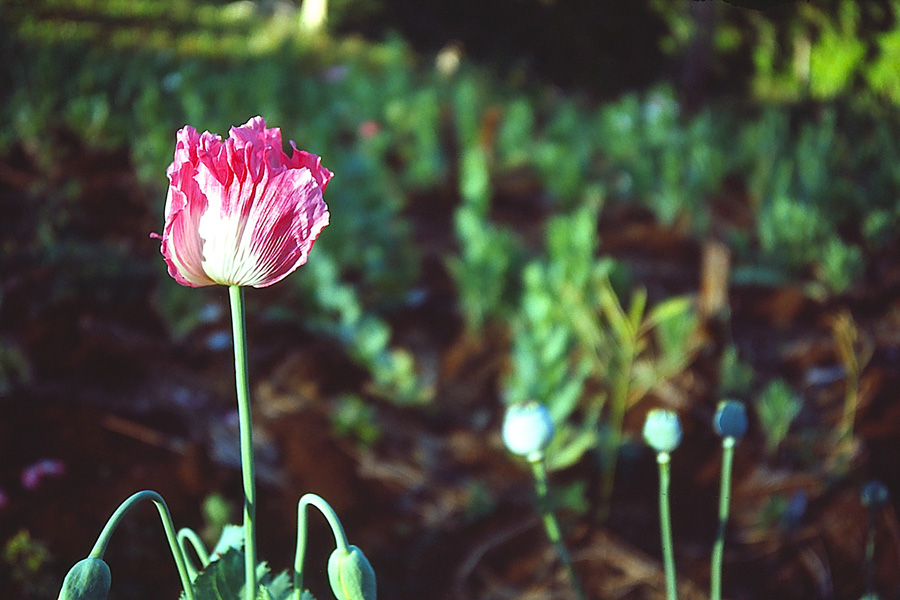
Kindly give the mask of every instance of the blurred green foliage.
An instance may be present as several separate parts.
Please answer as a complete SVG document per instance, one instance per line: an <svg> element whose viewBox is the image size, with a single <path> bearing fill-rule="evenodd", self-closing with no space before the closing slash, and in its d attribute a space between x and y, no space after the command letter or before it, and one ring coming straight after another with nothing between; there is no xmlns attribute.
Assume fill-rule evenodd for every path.
<svg viewBox="0 0 900 600"><path fill-rule="evenodd" d="M334 412L331 417L332 425L337 433L351 437L365 446L372 446L380 437L382 432L377 424L375 407L357 395L353 394L347 394L338 398Z"/></svg>
<svg viewBox="0 0 900 600"><path fill-rule="evenodd" d="M712 70L717 77L743 86L759 100L779 103L811 100L829 100L852 94L899 103L900 99L900 81L895 70L900 38L900 1L859 3L853 0L840 0L818 3L807 2L769 11L749 11L718 2L701 6L652 0L653 9L668 23L669 32L662 40L663 49L673 55L685 55L713 23L712 43L708 50Z"/></svg>
<svg viewBox="0 0 900 600"><path fill-rule="evenodd" d="M775 452L788 433L792 423L799 413L802 406L802 401L786 382L780 379L772 382L761 392L754 405L758 419L765 437L767 451L771 454Z"/></svg>
<svg viewBox="0 0 900 600"><path fill-rule="evenodd" d="M186 123L221 133L259 113L338 173L327 193L333 221L317 243L314 259L287 285L291 309L268 318L296 319L344 343L349 355L372 374L367 392L403 403L426 403L436 391L389 321L412 301L410 292L423 276L409 208L450 192L460 200L453 210L454 249L441 248L467 332L478 337L489 323L513 332L509 399L539 398L573 428L560 432L559 466L573 463L602 437L615 448L623 408L684 367L695 317L684 298L655 298L651 309L644 291L628 284L620 264L599 255L599 216L606 205L640 205L663 225L697 238L719 235L736 253L735 283L766 284L797 280L818 296L853 292L873 258L893 243L900 215L900 163L897 77L885 66L900 47L891 20L900 6L896 0L879 7L841 1L828 8L802 3L782 30L768 17L715 3L720 14L713 36L714 69L741 54L753 66L743 77L747 98L717 97L688 111L671 81L628 93L603 104L551 87L503 79L464 60L438 69L396 37L380 42L299 35L296 5L238 2L38 0L6 3L0 19L0 154L24 156L48 177L30 192L50 202L34 204L23 219L33 223L24 244L1 233L5 254L50 267L55 294L85 293L101 299L156 282L158 312L183 315L166 323L173 337L182 339L202 324L209 298L202 294L183 295L158 264L150 265L118 240L98 240L78 225L76 200L89 193L64 167L71 158L71 136L84 148L130 164L144 188L144 210L160 214L175 131ZM694 41L698 24L685 3L655 3L670 27L662 45L676 57ZM532 211L530 220L548 218L543 239L529 237L511 217L498 217L499 195L514 205L505 212ZM723 357L723 386L745 391L753 380L735 354ZM334 2L335 19L353 19L351 2ZM611 438L595 427L602 413L611 419Z"/></svg>
<svg viewBox="0 0 900 600"><path fill-rule="evenodd" d="M724 398L733 397L745 397L749 395L754 381L755 375L753 367L740 357L737 347L732 343L723 347L719 365L719 395Z"/></svg>
<svg viewBox="0 0 900 600"><path fill-rule="evenodd" d="M6 541L3 551L3 559L13 581L24 594L34 597L50 597L55 591L58 584L54 580L55 575L51 568L52 556L44 544L32 537L29 531L21 530Z"/></svg>
<svg viewBox="0 0 900 600"><path fill-rule="evenodd" d="M125 150L142 180L161 198L165 190L164 170L171 158L175 130L187 123L224 134L230 126L262 113L289 138L323 156L326 165L339 174L328 192L333 224L317 244L316 300L307 313L312 320L339 312L338 336L352 348L351 355L372 371L377 389L402 401L428 399L417 387L414 360L402 349L389 350L390 328L378 313L401 304L418 271L418 256L411 242L408 224L399 216L405 199L400 189L408 182L432 186L441 166L435 164L435 139L425 133L436 129L423 112L396 105L416 96L420 76L410 68L408 51L399 40L372 47L351 39L341 43L322 38L315 47L298 40L294 31L296 14L268 13L250 2L223 4L148 2L129 3L36 3L29 6L13 5L4 13L3 28L12 30L2 43L7 99L0 111L3 122L11 124L0 141L0 153L20 148L44 171L58 172L63 159L58 150L59 138L74 132L85 146L98 151ZM147 268L123 269L121 252L110 254L89 238L72 241L76 247L67 251L53 233L65 227L50 227L35 259L45 263L97 254L89 265L109 265L114 273L98 273L97 281L61 264L54 282L71 294L82 283L94 290L119 287L120 274L147 274ZM186 300L176 284L166 280L155 297L164 305L182 305L182 315L200 315L207 301L199 295ZM171 323L175 337L183 337L203 319L184 316ZM306 295L311 287L296 277L297 294ZM359 129L369 121L377 127L370 133ZM355 282L351 287L340 283L341 277Z"/></svg>
<svg viewBox="0 0 900 600"><path fill-rule="evenodd" d="M624 306L619 299L625 295L621 267L608 257L598 257L597 205L589 203L570 214L553 217L546 226L545 254L527 264L522 272L523 288L520 311L515 323L511 369L506 382L506 397L509 402L537 400L547 406L559 428L547 454L548 468L557 470L574 464L587 452L596 449L603 476L602 499L605 505L611 497L614 472L622 439L626 411L686 367L693 355L697 322L691 301L679 296L662 300L649 309L646 291L637 288L631 295L631 302Z"/></svg>

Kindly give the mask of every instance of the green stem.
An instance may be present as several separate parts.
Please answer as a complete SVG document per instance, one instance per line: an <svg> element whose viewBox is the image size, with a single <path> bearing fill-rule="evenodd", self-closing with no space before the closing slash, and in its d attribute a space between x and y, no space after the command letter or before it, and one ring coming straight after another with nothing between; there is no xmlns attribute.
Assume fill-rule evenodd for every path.
<svg viewBox="0 0 900 600"><path fill-rule="evenodd" d="M875 597L874 573L875 536L877 511L870 507L869 510L864 562L865 566L865 588L867 597Z"/></svg>
<svg viewBox="0 0 900 600"><path fill-rule="evenodd" d="M201 564L201 569L205 568L209 565L210 561L209 555L202 541L196 532L189 528L182 528L177 533L177 539L180 547L185 558L187 567L192 581L197 577L199 571L193 564L192 560L189 558L188 547L192 548Z"/></svg>
<svg viewBox="0 0 900 600"><path fill-rule="evenodd" d="M659 466L659 476L660 480L659 497L660 522L666 586L666 592L667 600L677 600L677 588L671 526L671 520L669 507L670 461L670 455L666 452L661 452L656 455Z"/></svg>
<svg viewBox="0 0 900 600"><path fill-rule="evenodd" d="M257 563L255 524L256 501L255 474L252 433L252 422L246 346L243 287L230 285L229 292L231 305L235 363L236 387L239 414L240 444L244 500L243 523L244 530L245 578L244 594L245 600L255 600L257 595L256 571Z"/></svg>
<svg viewBox="0 0 900 600"><path fill-rule="evenodd" d="M616 374L611 392L611 400L610 429L603 455L605 459L602 472L600 518L604 522L609 514L614 486L615 476L625 414L627 410L628 394L635 354L636 339L628 338L619 370Z"/></svg>
<svg viewBox="0 0 900 600"><path fill-rule="evenodd" d="M331 506L320 496L310 493L304 495L298 503L298 539L294 565L294 576L293 599L299 600L302 594L303 578L303 564L305 556L307 532L307 523L306 508L311 505L318 509L325 517L331 527L337 548L344 553L349 553L349 543L339 518Z"/></svg>
<svg viewBox="0 0 900 600"><path fill-rule="evenodd" d="M179 545L170 513L164 500L159 494L153 491L145 490L134 494L127 499L117 508L104 527L90 553L89 557L102 559L104 555L111 537L126 514L139 503L145 500L151 500L156 507L161 519L165 532L179 575L185 595L187 600L194 600L193 590L183 554Z"/></svg>
<svg viewBox="0 0 900 600"><path fill-rule="evenodd" d="M563 541L560 527L556 518L549 506L548 495L548 476L545 464L542 457L538 459L530 461L535 480L536 489L540 504L544 527L551 542L555 545L557 553L568 574L572 588L579 600L585 600L586 597L567 549Z"/></svg>
<svg viewBox="0 0 900 600"><path fill-rule="evenodd" d="M725 437L722 442L723 452L721 470L717 533L713 549L711 563L710 600L721 600L721 575L725 535L729 512L731 489L731 476L734 446L736 441L734 437Z"/></svg>

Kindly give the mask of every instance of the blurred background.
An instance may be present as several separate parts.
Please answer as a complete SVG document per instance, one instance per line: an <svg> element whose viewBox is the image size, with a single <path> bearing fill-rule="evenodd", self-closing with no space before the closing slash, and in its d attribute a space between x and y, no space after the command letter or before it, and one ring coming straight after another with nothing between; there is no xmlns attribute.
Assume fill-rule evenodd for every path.
<svg viewBox="0 0 900 600"><path fill-rule="evenodd" d="M373 560L382 598L570 598L566 579L540 526L527 466L504 451L498 432L505 404L533 398L548 404L559 429L548 456L554 486L552 501L590 598L662 598L654 456L639 441L642 418L652 406L679 412L686 438L673 457L674 538L683 598L705 598L716 519L720 442L710 427L716 403L727 396L747 403L752 428L737 447L732 521L725 552L724 594L735 599L900 597L898 509L900 430L900 235L900 2L814 1L782 4L763 12L719 1L432 0L1 0L0 22L0 597L52 600L69 565L86 555L114 506L137 489L154 488L167 499L177 525L194 527L213 541L223 523L239 519L240 486L227 294L223 288L184 289L168 276L152 232L160 232L175 131L186 124L221 134L259 114L336 173L326 195L332 217L305 266L276 287L247 291L250 367L259 454L261 555L282 570L294 556L296 500L310 490L334 503L352 540ZM177 598L178 580L155 513L150 507L124 522L109 548L114 600ZM330 597L323 570L330 543L324 524L313 523L308 584L320 598ZM858 491L870 479L883 480L893 500L881 510L864 507ZM870 529L875 560L864 559Z"/></svg>

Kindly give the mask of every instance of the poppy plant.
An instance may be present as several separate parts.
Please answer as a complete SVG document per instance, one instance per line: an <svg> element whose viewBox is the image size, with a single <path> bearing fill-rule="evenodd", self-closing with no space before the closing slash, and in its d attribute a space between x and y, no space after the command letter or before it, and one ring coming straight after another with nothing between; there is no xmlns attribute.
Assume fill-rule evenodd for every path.
<svg viewBox="0 0 900 600"><path fill-rule="evenodd" d="M298 505L298 541L293 573L296 589L290 590L289 574L274 575L257 559L255 466L244 310L244 287L264 287L278 282L304 263L315 240L330 218L322 195L333 174L322 166L318 156L294 148L290 157L283 151L280 129L268 128L260 116L239 127L232 127L228 140L187 126L178 132L174 160L168 169L169 186L163 235L157 235L170 275L184 286L227 285L231 306L243 495L243 527L226 527L213 553L207 550L198 534L187 527L176 531L166 503L156 491L142 490L126 499L111 516L88 557L74 565L65 578L58 600L106 600L110 587L110 570L103 558L111 536L134 507L148 500L156 504L181 581L184 600L284 598L299 600L312 596L302 588L306 535L306 505L316 506L325 516L335 534L336 548L328 562L329 581L339 600L375 600L377 586L372 566L359 548L349 544L338 516L324 499L314 494L305 494ZM33 479L60 473L64 464L46 459L32 466L25 475ZM0 508L6 498L0 489ZM237 572L243 561L243 577Z"/></svg>
<svg viewBox="0 0 900 600"><path fill-rule="evenodd" d="M283 151L280 129L267 127L263 117L254 117L241 127L232 127L228 139L187 126L178 131L174 160L167 170L169 181L161 248L170 275L183 285L194 287L216 285L266 287L281 280L305 262L316 238L329 221L329 212L322 196L333 173L322 166L319 156L302 151L291 140L292 156Z"/></svg>
<svg viewBox="0 0 900 600"><path fill-rule="evenodd" d="M292 156L284 153L280 129L267 127L263 117L254 117L241 127L232 127L228 139L186 126L178 132L174 160L167 170L169 181L161 248L170 275L183 285L197 287L218 284L228 286L231 305L244 503L243 524L245 571L244 600L255 600L257 591L256 502L255 469L245 329L243 287L265 287L280 281L305 262L316 238L329 221L329 213L322 195L334 173L323 167L318 156L297 149L292 141Z"/></svg>

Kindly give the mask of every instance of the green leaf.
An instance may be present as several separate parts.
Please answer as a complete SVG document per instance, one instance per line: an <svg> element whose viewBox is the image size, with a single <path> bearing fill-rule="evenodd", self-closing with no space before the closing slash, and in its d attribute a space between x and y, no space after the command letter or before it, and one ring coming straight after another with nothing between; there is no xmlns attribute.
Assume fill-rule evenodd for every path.
<svg viewBox="0 0 900 600"><path fill-rule="evenodd" d="M774 452L787 435L791 424L799 413L802 406L801 400L783 380L776 380L765 389L757 400L755 407L757 414L766 438L766 446L769 453Z"/></svg>
<svg viewBox="0 0 900 600"><path fill-rule="evenodd" d="M690 298L686 297L675 297L661 302L654 306L643 325L644 329L648 330L662 323L676 318L680 318L690 313L692 306L692 302Z"/></svg>
<svg viewBox="0 0 900 600"><path fill-rule="evenodd" d="M615 336L618 343L622 345L633 345L635 336L635 332L631 327L631 323L622 307L617 294L608 279L604 279L601 284L597 299L603 314L606 318Z"/></svg>
<svg viewBox="0 0 900 600"><path fill-rule="evenodd" d="M239 550L231 548L211 563L198 576L194 582L194 591L196 600L242 600L241 590L244 584L244 554ZM266 562L260 562L257 566L256 574L259 585L257 600L289 600L292 590L292 578L286 571L273 576ZM301 600L313 597L307 593Z"/></svg>
<svg viewBox="0 0 900 600"><path fill-rule="evenodd" d="M724 396L731 395L745 395L751 389L755 375L752 366L742 360L735 345L731 343L724 348L722 352L719 369L720 377L720 394Z"/></svg>
<svg viewBox="0 0 900 600"><path fill-rule="evenodd" d="M229 524L223 527L220 537L212 551L210 556L224 555L231 550L239 550L243 547L244 539L244 531L242 527L237 525Z"/></svg>
<svg viewBox="0 0 900 600"><path fill-rule="evenodd" d="M629 317L632 330L637 331L639 330L645 312L647 300L647 292L645 288L640 288L634 293L629 310Z"/></svg>
<svg viewBox="0 0 900 600"><path fill-rule="evenodd" d="M268 572L265 577L261 578L262 584L267 590L272 600L288 600L291 594L293 586L292 576L285 571L273 576Z"/></svg>
<svg viewBox="0 0 900 600"><path fill-rule="evenodd" d="M198 576L194 582L194 588L195 600L242 600L240 593L244 583L244 566L243 553L235 549L228 549L219 559L212 562Z"/></svg>
<svg viewBox="0 0 900 600"><path fill-rule="evenodd" d="M260 585L257 593L256 600L275 600L274 596L271 593L265 585Z"/></svg>
<svg viewBox="0 0 900 600"><path fill-rule="evenodd" d="M557 436L560 440L559 444L554 444L547 452L546 464L549 471L555 471L567 468L579 461L584 454L596 446L598 438L596 427L592 422L575 427L565 423L561 425L557 432Z"/></svg>

